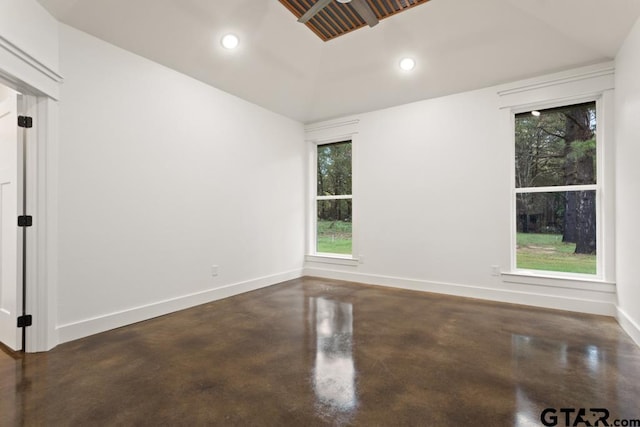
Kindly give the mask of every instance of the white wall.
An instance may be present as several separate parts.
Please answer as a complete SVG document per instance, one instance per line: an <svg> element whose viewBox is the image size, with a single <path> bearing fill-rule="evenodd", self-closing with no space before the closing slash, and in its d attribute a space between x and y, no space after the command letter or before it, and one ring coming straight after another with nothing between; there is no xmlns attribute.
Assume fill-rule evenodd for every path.
<svg viewBox="0 0 640 427"><path fill-rule="evenodd" d="M314 257L308 258L305 267L306 274L532 305L610 315L615 315L615 286L610 283L492 275L492 266L497 265L504 272L510 271L511 225L511 173L513 166L512 141L509 130L505 136L505 116L509 122L510 109L501 109L506 101L520 103L545 100L554 93L560 98L598 92L608 99L613 82L611 63L551 76L544 76L534 84L530 82L516 83L512 86L534 89L503 91L514 95L501 95L503 87L493 87L424 101L308 126L306 136L311 145L347 128L354 132L354 233L355 257L363 256L364 263L352 265L334 265Z"/></svg>
<svg viewBox="0 0 640 427"><path fill-rule="evenodd" d="M509 242L509 227L509 211L508 207L510 150L496 135L499 122L496 118L497 105L495 91L481 90L375 112L362 116L356 162L357 218L361 248L366 257L365 270L393 276L420 278L455 283L491 283L489 265L503 264L501 247Z"/></svg>
<svg viewBox="0 0 640 427"><path fill-rule="evenodd" d="M640 78L640 19L635 25L619 52L616 59L616 187L617 267L617 274L620 322L640 345L640 230L638 216L640 209Z"/></svg>
<svg viewBox="0 0 640 427"><path fill-rule="evenodd" d="M46 66L54 70L58 70L58 40L57 35L58 23L36 0L2 0L0 4L0 37L6 40Z"/></svg>
<svg viewBox="0 0 640 427"><path fill-rule="evenodd" d="M61 26L61 67L65 76L60 113L59 183L59 326L61 342L191 305L299 276L303 262L305 146L302 125L66 26ZM219 265L219 277L211 277L211 265Z"/></svg>

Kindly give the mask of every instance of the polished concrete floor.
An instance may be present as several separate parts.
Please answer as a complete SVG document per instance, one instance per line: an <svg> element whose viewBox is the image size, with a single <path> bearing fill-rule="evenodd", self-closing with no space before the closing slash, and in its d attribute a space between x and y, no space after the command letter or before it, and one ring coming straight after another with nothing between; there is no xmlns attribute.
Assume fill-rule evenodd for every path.
<svg viewBox="0 0 640 427"><path fill-rule="evenodd" d="M612 319L608 318L311 278L303 278L58 346L46 354L11 355L0 351L0 425L139 426L145 425L298 426L320 425L511 426L539 426L544 408L557 408L561 426L567 412L559 413L559 408L587 408L585 419L598 417L590 408L604 408L610 412L610 419L640 419L640 350Z"/></svg>

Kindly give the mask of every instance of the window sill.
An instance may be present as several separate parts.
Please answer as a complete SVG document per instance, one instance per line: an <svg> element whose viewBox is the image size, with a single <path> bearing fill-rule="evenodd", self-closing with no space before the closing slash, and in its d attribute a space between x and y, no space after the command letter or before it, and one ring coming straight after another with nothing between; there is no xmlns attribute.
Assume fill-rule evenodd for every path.
<svg viewBox="0 0 640 427"><path fill-rule="evenodd" d="M568 288L582 290L588 290L609 293L616 293L615 283L592 277L587 275L583 276L571 276L555 275L551 273L544 272L522 271L516 271L514 272L502 272L501 275L504 282L510 283L536 285L540 286Z"/></svg>
<svg viewBox="0 0 640 427"><path fill-rule="evenodd" d="M312 255L305 255L305 261L310 262L319 263L323 263L339 265L350 266L356 266L359 264L359 260L350 256L344 256L332 254L316 254Z"/></svg>

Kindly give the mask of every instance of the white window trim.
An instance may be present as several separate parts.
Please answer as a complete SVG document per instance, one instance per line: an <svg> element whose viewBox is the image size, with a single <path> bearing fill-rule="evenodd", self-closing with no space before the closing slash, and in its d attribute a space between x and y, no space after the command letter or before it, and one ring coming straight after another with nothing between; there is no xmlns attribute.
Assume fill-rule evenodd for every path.
<svg viewBox="0 0 640 427"><path fill-rule="evenodd" d="M312 200L310 215L310 222L309 245L305 259L306 261L315 262L319 262L342 265L358 265L358 260L353 254L357 253L356 248L354 234L354 205L353 198L354 188L353 189L354 140L353 135L343 135L327 139L312 141L310 177ZM317 202L324 200L352 200L352 254L339 254L320 252L317 251ZM317 160L318 147L325 145L335 144L341 142L350 142L352 154L352 193L348 195L339 195L317 196Z"/></svg>
<svg viewBox="0 0 640 427"><path fill-rule="evenodd" d="M543 193L554 192L579 191L591 191L599 189L597 184L588 184L586 185L570 185L558 186L536 187L523 187L515 188L516 194Z"/></svg>
<svg viewBox="0 0 640 427"><path fill-rule="evenodd" d="M509 224L511 237L510 248L505 252L504 265L508 267L502 273L502 282L526 285L536 283L558 288L571 288L575 286L583 286L587 289L594 281L615 286L615 215L614 194L615 172L614 167L613 120L615 76L615 63L610 61L507 84L500 86L497 91L497 98L498 107L501 112L500 126L505 149L510 150L511 189L515 189L515 168L512 162L515 157L514 130L514 114L534 110L595 100L602 101L597 104L599 153L598 162L598 184L600 188L600 197L597 201L599 209L599 225L598 236L600 245L598 249L602 267L598 272L601 278L559 277L557 273L538 271L534 272L514 271L513 265L515 246L514 226L515 216L515 193L511 190L510 209L505 206L510 214Z"/></svg>
<svg viewBox="0 0 640 427"><path fill-rule="evenodd" d="M357 266L360 262L358 253L357 180L357 152L358 146L357 139L359 123L359 118L350 118L342 120L324 122L308 125L305 129L305 136L308 146L308 172L307 239L305 262L320 262L344 266ZM351 141L352 155L352 193L350 197L352 201L352 255L324 253L317 252L316 236L317 222L317 201L327 198L337 198L345 196L317 196L317 146L340 142Z"/></svg>
<svg viewBox="0 0 640 427"><path fill-rule="evenodd" d="M338 195L318 196L316 194L316 201L329 200L348 200L353 198L353 197L352 193L348 195ZM348 141L343 141L346 142Z"/></svg>
<svg viewBox="0 0 640 427"><path fill-rule="evenodd" d="M360 260L352 256L336 254L326 253L318 253L311 255L305 255L305 261L309 262L330 264L348 266L357 266L360 262Z"/></svg>
<svg viewBox="0 0 640 427"><path fill-rule="evenodd" d="M509 283L524 284L549 287L561 287L579 290L584 290L607 293L615 293L615 283L596 279L591 275L583 275L585 278L571 277L567 277L563 275L555 274L547 274L543 271L533 270L525 273L515 272L502 273L502 280Z"/></svg>
<svg viewBox="0 0 640 427"><path fill-rule="evenodd" d="M610 283L611 271L613 266L605 262L608 253L613 248L607 248L605 237L605 233L613 235L612 214L607 207L612 202L608 200L603 200L602 194L606 186L610 186L608 172L609 168L605 161L610 156L605 156L607 148L611 143L606 136L611 135L609 122L613 121L609 116L612 108L605 109L603 100L605 96L605 90L594 94L586 96L565 97L551 101L531 103L515 107L509 108L510 120L509 138L511 150L511 196L510 253L510 270L502 273L506 281L517 283L528 283L527 278L539 278L556 279L559 284L569 287L571 282L587 282ZM595 101L597 122L596 135L596 184L588 185L579 185L517 188L515 173L515 116L520 113L536 110L541 110L583 103ZM516 242L517 238L516 209L516 195L526 193L574 191L584 191L587 190L596 191L596 244L597 262L595 275L517 268Z"/></svg>

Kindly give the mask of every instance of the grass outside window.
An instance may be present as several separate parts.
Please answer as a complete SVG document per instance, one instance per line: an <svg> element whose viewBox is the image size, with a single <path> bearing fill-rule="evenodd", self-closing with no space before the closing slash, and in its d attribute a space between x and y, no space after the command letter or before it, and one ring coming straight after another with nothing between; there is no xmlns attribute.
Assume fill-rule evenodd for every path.
<svg viewBox="0 0 640 427"><path fill-rule="evenodd" d="M577 254L575 253L576 244L562 242L562 234L526 233L517 233L516 263L516 267L520 269L526 269L550 271L570 273L589 274L596 274L597 270L597 264L596 255Z"/></svg>
<svg viewBox="0 0 640 427"><path fill-rule="evenodd" d="M329 220L318 220L317 225L317 252L321 253L344 254L352 254L352 221L343 221L337 220L333 221Z"/></svg>

